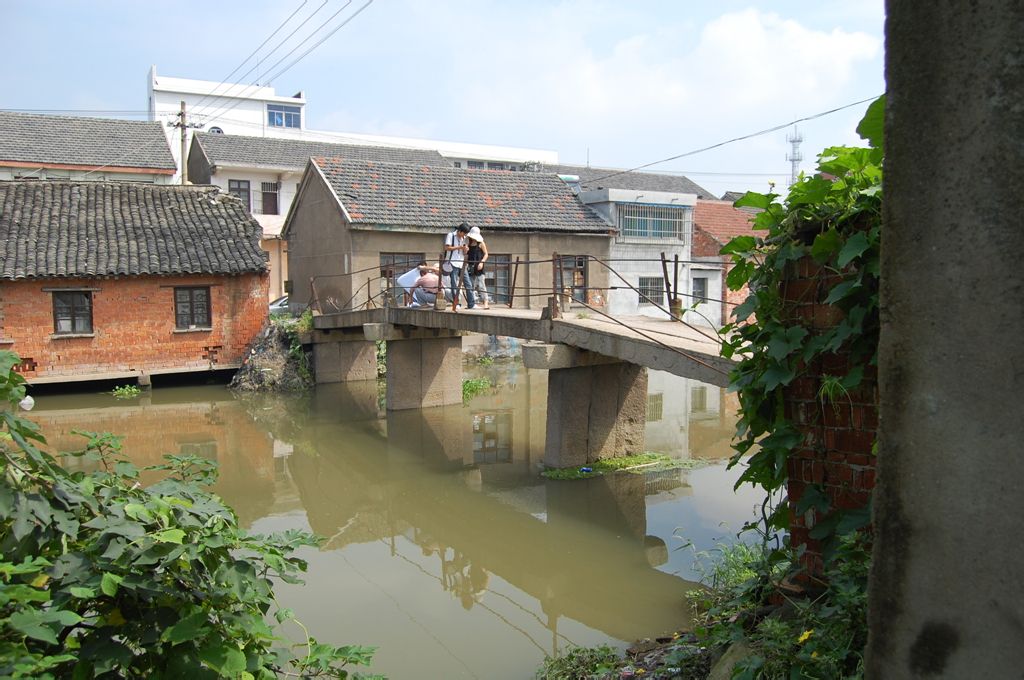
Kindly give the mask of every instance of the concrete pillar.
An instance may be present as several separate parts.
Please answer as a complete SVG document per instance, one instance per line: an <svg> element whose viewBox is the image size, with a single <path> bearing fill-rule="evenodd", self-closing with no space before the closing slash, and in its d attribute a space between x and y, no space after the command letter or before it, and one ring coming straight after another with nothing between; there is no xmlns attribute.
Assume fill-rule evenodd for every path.
<svg viewBox="0 0 1024 680"><path fill-rule="evenodd" d="M313 359L315 379L318 384L377 379L376 350L374 343L361 340L342 340L338 341L317 342L313 346Z"/></svg>
<svg viewBox="0 0 1024 680"><path fill-rule="evenodd" d="M387 340L387 384L386 409L391 410L415 409L462 403L462 358L461 337L447 337L392 340Z"/></svg>
<svg viewBox="0 0 1024 680"><path fill-rule="evenodd" d="M887 1L886 69L888 85L881 298L882 322L879 356L880 422L878 477L874 507L875 544L869 594L868 678L1019 678L1024 664L1024 591L1019 580L1024 553L1019 527L1024 513L1021 400L1024 383L1024 311L1024 286L1022 210L1024 206L1024 7L1019 0L924 3Z"/></svg>
<svg viewBox="0 0 1024 680"><path fill-rule="evenodd" d="M550 467L575 467L606 458L643 453L647 400L647 370L640 366L564 345L528 345L523 348L524 364L529 368L548 369L547 427L544 462Z"/></svg>

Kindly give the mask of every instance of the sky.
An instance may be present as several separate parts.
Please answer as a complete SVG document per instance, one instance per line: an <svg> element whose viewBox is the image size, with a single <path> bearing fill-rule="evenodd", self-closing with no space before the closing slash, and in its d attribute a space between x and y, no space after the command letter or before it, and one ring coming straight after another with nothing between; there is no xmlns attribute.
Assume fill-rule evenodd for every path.
<svg viewBox="0 0 1024 680"><path fill-rule="evenodd" d="M10 62L0 73L0 109L144 118L149 67L154 64L159 75L217 81L243 82L270 85L281 95L306 92L306 128L339 132L394 135L558 151L559 162L628 169L678 156L882 94L884 0L833 1L575 0L350 0L229 0L162 3L134 0L49 0L45 2L0 1L0 38ZM786 187L791 171L791 127L651 166L648 171L682 173L713 193ZM812 171L816 155L829 145L862 144L854 130L868 103L798 124L802 171ZM280 71L348 17L352 20L288 70ZM276 68L273 64L340 9L336 17ZM289 40L281 41L306 18L307 22Z"/></svg>

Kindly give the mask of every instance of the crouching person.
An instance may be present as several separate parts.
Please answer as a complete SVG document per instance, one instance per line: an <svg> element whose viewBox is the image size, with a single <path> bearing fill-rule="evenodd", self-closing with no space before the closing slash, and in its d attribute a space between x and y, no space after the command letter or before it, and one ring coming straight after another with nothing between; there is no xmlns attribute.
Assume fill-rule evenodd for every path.
<svg viewBox="0 0 1024 680"><path fill-rule="evenodd" d="M420 262L418 266L420 275L414 283L411 291L413 300L410 307L433 307L439 292L440 278L436 267L432 267L425 262Z"/></svg>

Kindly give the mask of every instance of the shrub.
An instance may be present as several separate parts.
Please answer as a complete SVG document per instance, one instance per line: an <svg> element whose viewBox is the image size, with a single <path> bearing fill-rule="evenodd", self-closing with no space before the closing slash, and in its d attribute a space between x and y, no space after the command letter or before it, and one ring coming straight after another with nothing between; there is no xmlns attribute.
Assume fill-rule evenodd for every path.
<svg viewBox="0 0 1024 680"><path fill-rule="evenodd" d="M274 606L273 579L295 583L307 564L292 554L297 547L317 545L317 538L297 530L266 537L249 534L239 527L234 512L201 486L214 481L215 464L191 456L168 456L165 464L143 468L164 478L147 488L140 484L140 471L122 455L120 440L112 435L88 433L84 450L69 454L97 462L96 472L70 472L37 445L46 442L35 424L18 416L13 407L25 396L24 380L13 369L20 359L5 351L0 354L0 415L0 604L0 677L213 677L271 678L283 673L345 678L345 665L370 663L372 647L322 645L312 638L289 649L273 647L280 641L265 618ZM276 621L294 620L290 610L276 609Z"/></svg>

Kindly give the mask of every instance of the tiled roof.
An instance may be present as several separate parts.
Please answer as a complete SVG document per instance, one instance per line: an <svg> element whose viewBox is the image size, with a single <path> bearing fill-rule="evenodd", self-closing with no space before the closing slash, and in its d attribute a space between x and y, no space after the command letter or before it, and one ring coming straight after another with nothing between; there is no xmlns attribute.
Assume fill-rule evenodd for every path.
<svg viewBox="0 0 1024 680"><path fill-rule="evenodd" d="M721 198L721 200L726 201L733 203L744 195L747 192L737 191L726 191Z"/></svg>
<svg viewBox="0 0 1024 680"><path fill-rule="evenodd" d="M699 199L716 199L715 195L683 176L657 173L630 171L612 168L602 168L573 165L549 165L545 164L540 167L543 172L550 172L560 174L576 175L580 177L582 187L586 190L607 189L642 190L663 192L696 194Z"/></svg>
<svg viewBox="0 0 1024 680"><path fill-rule="evenodd" d="M162 125L157 122L81 117L71 117L8 112L0 111L0 165L5 161L91 166L107 166L107 170L114 171L118 168L144 168L174 171L176 167Z"/></svg>
<svg viewBox="0 0 1024 680"><path fill-rule="evenodd" d="M288 139L268 138L198 132L195 137L212 165L222 165L304 169L311 157L329 157L427 166L450 167L450 163L436 151L380 146L353 145Z"/></svg>
<svg viewBox="0 0 1024 680"><path fill-rule="evenodd" d="M217 188L101 182L63 182L16 181L0 183L0 279L6 279L157 274L233 274L266 270L265 254L259 248L260 227L235 197L217 192Z"/></svg>
<svg viewBox="0 0 1024 680"><path fill-rule="evenodd" d="M427 167L318 158L313 160L322 171L355 223L362 223L450 228L464 221L483 230L553 231L587 233L606 233L612 228L576 198L569 187L554 174Z"/></svg>
<svg viewBox="0 0 1024 680"><path fill-rule="evenodd" d="M694 212L694 223L695 227L703 230L723 245L736 236L743 235L754 235L752 228L752 219L756 216L741 209L734 208L731 202L725 201L698 200Z"/></svg>

